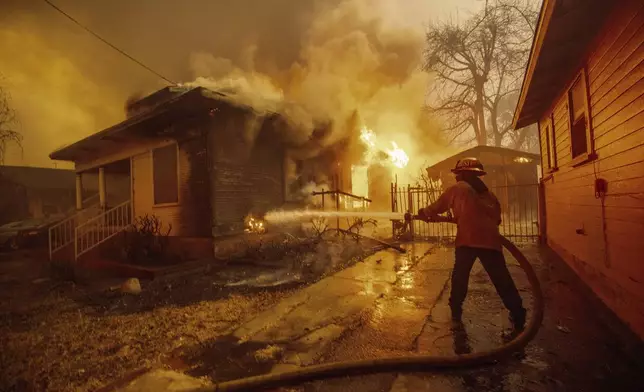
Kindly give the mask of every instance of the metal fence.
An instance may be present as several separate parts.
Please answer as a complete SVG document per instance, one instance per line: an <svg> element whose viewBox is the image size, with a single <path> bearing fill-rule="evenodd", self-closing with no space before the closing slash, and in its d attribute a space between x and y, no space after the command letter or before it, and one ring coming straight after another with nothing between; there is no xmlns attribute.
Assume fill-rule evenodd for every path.
<svg viewBox="0 0 644 392"><path fill-rule="evenodd" d="M370 199L345 192L337 190L323 190L319 192L313 192L311 196L314 196L313 205L318 209L323 210L346 211L367 211L371 202ZM334 224L337 229L346 228L351 226L351 219L343 219L336 217Z"/></svg>
<svg viewBox="0 0 644 392"><path fill-rule="evenodd" d="M490 188L500 201L502 210L502 222L500 226L500 233L516 242L526 241L533 242L538 240L540 233L538 224L539 216L539 184L523 184L519 185L502 186ZM400 187L396 184L391 184L391 199L392 211L402 213L409 212L416 215L418 210L436 201L443 190L438 188L404 186ZM420 221L414 221L412 227L407 229L414 238L423 239L453 239L456 235L456 225L448 223L428 223ZM400 231L403 227L400 222L393 222L392 229L394 237L400 235Z"/></svg>

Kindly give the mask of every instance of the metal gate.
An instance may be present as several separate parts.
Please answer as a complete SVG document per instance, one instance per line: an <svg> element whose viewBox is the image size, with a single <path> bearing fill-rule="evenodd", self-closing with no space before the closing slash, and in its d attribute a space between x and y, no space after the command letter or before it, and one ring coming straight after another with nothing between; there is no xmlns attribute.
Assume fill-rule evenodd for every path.
<svg viewBox="0 0 644 392"><path fill-rule="evenodd" d="M500 228L501 234L515 242L534 242L538 240L540 235L539 226L539 184L522 184L496 187L489 188L500 200L502 211L502 222ZM413 186L401 186L392 182L391 187L391 203L393 212L417 214L418 210L434 202L442 192L440 188ZM448 223L427 223L419 221L414 221L409 233L414 239L454 239L456 234L456 225ZM402 227L393 223L394 238L397 233L396 229Z"/></svg>

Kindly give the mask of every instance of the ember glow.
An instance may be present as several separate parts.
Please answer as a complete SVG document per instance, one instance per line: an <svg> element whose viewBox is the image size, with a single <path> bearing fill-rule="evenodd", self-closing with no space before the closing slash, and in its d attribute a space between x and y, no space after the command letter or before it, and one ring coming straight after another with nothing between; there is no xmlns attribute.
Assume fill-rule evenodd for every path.
<svg viewBox="0 0 644 392"><path fill-rule="evenodd" d="M264 221L261 220L253 217L254 216L249 216L246 220L246 227L245 231L248 233L255 233L262 234L266 232Z"/></svg>

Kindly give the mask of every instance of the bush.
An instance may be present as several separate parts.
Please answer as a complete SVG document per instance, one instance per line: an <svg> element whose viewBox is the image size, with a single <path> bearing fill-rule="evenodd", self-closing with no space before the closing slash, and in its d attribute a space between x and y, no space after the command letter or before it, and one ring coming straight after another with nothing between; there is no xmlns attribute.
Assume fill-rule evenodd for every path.
<svg viewBox="0 0 644 392"><path fill-rule="evenodd" d="M172 225L168 223L166 232L163 229L163 222L155 215L146 215L145 216L137 217L131 226L124 232L124 245L122 249L125 257L129 261L137 263L153 261L167 262L175 257L168 250L169 235L172 229Z"/></svg>

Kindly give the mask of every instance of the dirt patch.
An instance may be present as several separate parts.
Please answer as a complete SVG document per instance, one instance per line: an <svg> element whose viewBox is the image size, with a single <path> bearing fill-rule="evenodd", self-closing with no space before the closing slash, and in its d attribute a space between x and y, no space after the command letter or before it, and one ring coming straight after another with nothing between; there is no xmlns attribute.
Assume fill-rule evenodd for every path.
<svg viewBox="0 0 644 392"><path fill-rule="evenodd" d="M52 277L45 262L24 256L0 264L0 275L5 283L0 290L0 339L3 348L0 352L0 367L4 376L0 381L0 390L41 391L94 390L117 379L134 370L155 364L180 347L204 347L201 356L223 355L224 347L208 347L209 343L226 334L233 328L292 293L295 289L352 264L373 251L373 244L360 244L354 241L355 247L343 242L329 246L319 247L298 259L309 262L297 264L301 269L286 271L275 279L282 279L290 273L298 273L306 278L269 284L252 284L268 272L275 273L275 267L241 265L213 266L193 271L168 275L150 282L143 282L141 295L129 295L110 289L121 281L95 281L88 285L80 285ZM33 274L35 265L44 266ZM192 356L191 360L199 362L199 358ZM231 284L243 280L244 284Z"/></svg>
<svg viewBox="0 0 644 392"><path fill-rule="evenodd" d="M209 340L223 333L231 327L289 294L288 290L230 293L219 298L203 300L184 305L156 306L146 311L131 312L132 308L138 305L141 310L147 308L145 299L128 296L113 299L110 306L100 313L97 307L75 301L68 296L54 293L29 310L2 314L3 349L0 358L5 376L0 384L0 389L9 389L18 385L28 386L28 390L62 391L77 388L81 390L92 390L133 369L149 365L157 360L160 355L188 342L195 343ZM191 290L197 297L202 288L185 288L181 290Z"/></svg>

